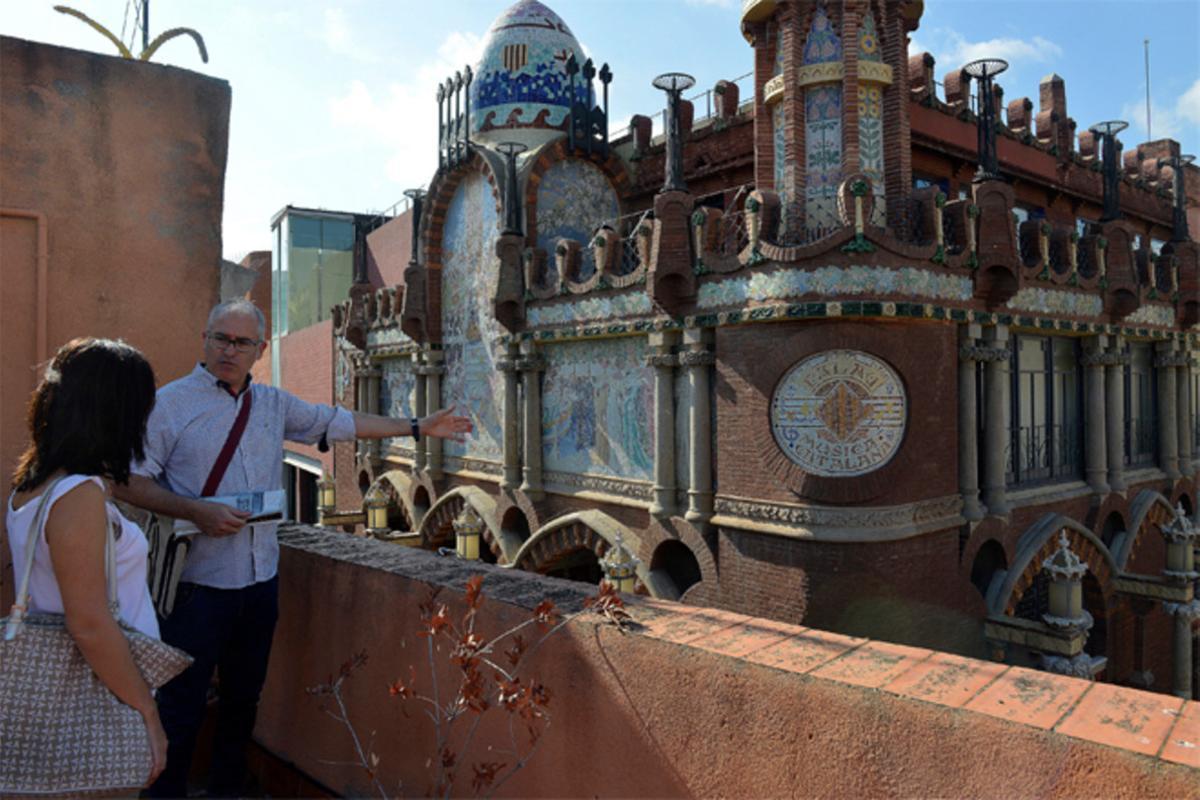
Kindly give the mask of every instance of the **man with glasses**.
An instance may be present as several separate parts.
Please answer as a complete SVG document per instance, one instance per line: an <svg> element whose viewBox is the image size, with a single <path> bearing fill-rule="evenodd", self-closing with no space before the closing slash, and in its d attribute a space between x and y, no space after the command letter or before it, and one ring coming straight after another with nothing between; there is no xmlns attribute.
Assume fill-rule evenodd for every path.
<svg viewBox="0 0 1200 800"><path fill-rule="evenodd" d="M208 795L219 797L238 797L243 789L246 747L252 732L277 615L278 547L275 522L246 524L249 514L201 497L281 488L283 440L307 443L401 436L430 436L462 441L471 430L471 421L447 408L422 419L401 420L308 403L278 388L252 384L249 370L265 349L265 320L260 310L247 300L234 300L214 307L203 335L204 360L190 374L161 388L147 427L145 460L135 467L127 487L114 487L118 499L161 514L190 521L199 529L187 557L171 614L161 624L163 640L192 654L194 665L159 691L159 710L169 741L167 767L148 792L155 797L184 797L194 744L204 716L208 688L215 668L219 678L219 707Z"/></svg>

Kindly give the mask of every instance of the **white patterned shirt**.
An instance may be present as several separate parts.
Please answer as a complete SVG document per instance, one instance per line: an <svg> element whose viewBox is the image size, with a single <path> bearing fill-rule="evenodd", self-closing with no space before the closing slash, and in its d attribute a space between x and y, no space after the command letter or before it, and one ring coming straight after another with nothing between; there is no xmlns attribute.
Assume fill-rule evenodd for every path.
<svg viewBox="0 0 1200 800"><path fill-rule="evenodd" d="M283 440L314 444L325 434L329 442L356 438L353 415L344 408L308 403L279 388L253 383L235 399L201 364L188 375L159 388L156 403L148 421L144 460L135 465L132 472L151 478L170 491L187 498L198 498L246 397L252 395L251 410L241 440L215 493L219 495L280 489L282 485ZM266 522L245 526L236 534L222 538L196 534L180 580L223 589L241 588L275 577L278 565L277 522Z"/></svg>

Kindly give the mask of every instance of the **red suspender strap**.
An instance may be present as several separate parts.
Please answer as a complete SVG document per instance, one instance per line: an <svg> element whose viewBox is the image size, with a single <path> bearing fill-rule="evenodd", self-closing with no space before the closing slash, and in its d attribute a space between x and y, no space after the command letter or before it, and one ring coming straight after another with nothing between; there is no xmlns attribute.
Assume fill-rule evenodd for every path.
<svg viewBox="0 0 1200 800"><path fill-rule="evenodd" d="M252 404L252 392L247 387L242 405L223 446L206 480L201 497L209 497L214 495L226 471L246 427Z"/></svg>

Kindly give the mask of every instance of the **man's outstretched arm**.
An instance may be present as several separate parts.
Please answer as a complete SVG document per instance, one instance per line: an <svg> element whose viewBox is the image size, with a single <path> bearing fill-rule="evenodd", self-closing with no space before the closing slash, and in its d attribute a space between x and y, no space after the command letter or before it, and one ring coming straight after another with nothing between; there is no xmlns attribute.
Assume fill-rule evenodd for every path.
<svg viewBox="0 0 1200 800"><path fill-rule="evenodd" d="M224 504L184 497L164 488L148 477L132 474L127 485L113 484L113 494L118 500L160 514L179 519L190 520L204 534L216 537L228 536L237 533L244 525L249 513L236 510Z"/></svg>
<svg viewBox="0 0 1200 800"><path fill-rule="evenodd" d="M455 407L451 406L418 420L419 435L435 438L443 438L458 442L465 441L466 435L472 432L473 426L469 417L454 414ZM356 438L375 439L412 435L414 431L410 420L358 412L353 412Z"/></svg>

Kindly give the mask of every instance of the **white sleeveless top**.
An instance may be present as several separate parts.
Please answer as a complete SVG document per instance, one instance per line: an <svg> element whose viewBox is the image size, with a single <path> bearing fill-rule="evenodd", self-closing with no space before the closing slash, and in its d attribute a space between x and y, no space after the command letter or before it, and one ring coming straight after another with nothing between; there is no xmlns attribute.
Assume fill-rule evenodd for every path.
<svg viewBox="0 0 1200 800"><path fill-rule="evenodd" d="M112 503L108 501L106 508L109 524L121 533L114 543L117 578L117 592L121 618L132 627L152 637L159 638L159 627L148 589L147 578L148 543L140 528L121 514ZM52 565L48 544L43 536L38 539L30 581L29 612L64 613L63 603ZM14 511L11 494L6 509L6 526L16 579L19 583L27 552L26 547L31 535L41 496L34 497ZM59 498L86 481L92 481L108 493L104 483L99 477L71 474L58 482L50 499L45 517Z"/></svg>

